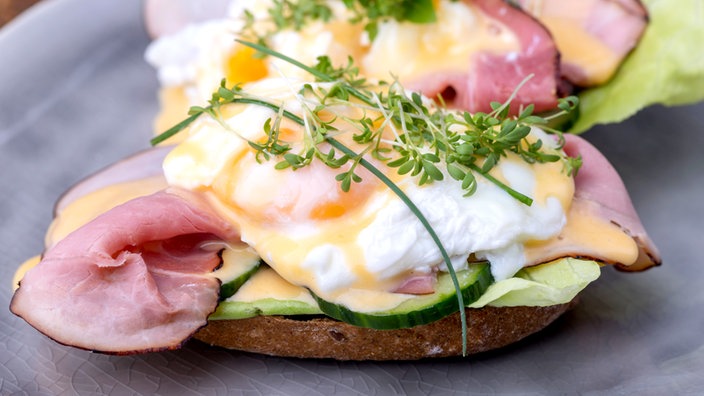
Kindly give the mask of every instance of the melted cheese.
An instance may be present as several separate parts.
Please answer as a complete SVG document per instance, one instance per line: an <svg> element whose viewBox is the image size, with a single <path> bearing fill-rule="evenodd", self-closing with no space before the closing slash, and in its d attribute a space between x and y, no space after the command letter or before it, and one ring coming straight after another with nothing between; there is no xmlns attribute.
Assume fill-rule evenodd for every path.
<svg viewBox="0 0 704 396"><path fill-rule="evenodd" d="M389 310L414 297L414 295L389 292L381 290L375 290L351 288L345 290L333 293L327 293L318 295L327 301L333 301L346 307L355 312L375 312Z"/></svg>
<svg viewBox="0 0 704 396"><path fill-rule="evenodd" d="M548 258L555 258L567 255L571 252L555 251L556 247L562 246L573 250L573 246L578 246L582 256L597 258L607 262L628 264L635 263L639 254L639 249L635 241L618 226L608 221L595 216L596 210L581 205L577 205L569 210L567 223L558 236L544 241L532 241L526 245L525 253L527 261L536 264L543 262Z"/></svg>
<svg viewBox="0 0 704 396"><path fill-rule="evenodd" d="M250 247L243 243L231 242L223 246L219 243L215 244L214 248L218 250L223 249L221 254L222 260L222 265L213 274L224 283L226 283L236 279L240 276L256 266L259 262L259 256Z"/></svg>
<svg viewBox="0 0 704 396"><path fill-rule="evenodd" d="M604 11L611 7L619 6L606 3L597 5L598 2L586 0L580 1L546 0L528 1L526 10L534 16L549 29L560 52L561 60L565 69L569 69L565 73L578 84L584 86L599 85L609 80L619 66L621 60L618 54L587 29L585 20L592 20L592 24L600 25L604 22L594 16L594 7L603 7Z"/></svg>
<svg viewBox="0 0 704 396"><path fill-rule="evenodd" d="M294 285L287 281L271 268L262 268L251 278L231 297L226 301L248 303L260 300L271 299L282 301L298 301L313 305L318 305L306 288ZM329 295L321 295L322 298L342 304L356 312L371 312L392 309L414 296L410 295L363 289L348 289L343 292Z"/></svg>

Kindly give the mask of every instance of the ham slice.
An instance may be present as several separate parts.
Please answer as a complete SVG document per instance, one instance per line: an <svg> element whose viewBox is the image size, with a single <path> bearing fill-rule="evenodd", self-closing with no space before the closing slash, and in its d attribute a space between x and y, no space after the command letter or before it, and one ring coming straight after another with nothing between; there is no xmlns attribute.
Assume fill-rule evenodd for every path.
<svg viewBox="0 0 704 396"><path fill-rule="evenodd" d="M622 263L613 263L619 269L627 271L641 271L660 264L662 260L659 251L647 234L621 178L611 164L595 147L581 137L574 135L565 135L566 142L564 149L567 154L574 157L581 156L584 164L575 178L575 195L569 213L579 212L616 225L636 243L638 250L638 256L635 262L629 265ZM570 238L560 234L531 255L536 258L529 264L538 264L548 260L563 257L586 257L606 262L611 262L592 247L578 244Z"/></svg>
<svg viewBox="0 0 704 396"><path fill-rule="evenodd" d="M517 0L521 7L533 15L546 25L553 35L561 52L562 73L571 82L580 86L589 86L601 84L610 79L622 61L637 44L648 23L647 11L639 0Z"/></svg>
<svg viewBox="0 0 704 396"><path fill-rule="evenodd" d="M449 106L473 112L491 112L491 101L506 102L527 76L533 75L517 92L512 104L513 112L517 112L519 106L533 104L538 112L555 108L559 96L558 87L562 85L559 75L559 55L555 44L549 32L531 16L501 0L473 0L479 9L498 22L511 28L519 39L521 47L520 52L500 55L481 52L471 59L466 73L454 73L444 72L426 76L419 80L405 82L408 87L419 91L431 98L441 94Z"/></svg>
<svg viewBox="0 0 704 396"><path fill-rule="evenodd" d="M177 348L196 331L207 323L207 317L215 310L219 297L220 281L211 274L220 264L219 252L198 248L206 241L240 240L235 230L195 196L183 191L169 191L134 199L105 213L69 235L47 251L39 264L25 275L11 302L11 310L40 331L61 343L85 349L120 354Z"/></svg>

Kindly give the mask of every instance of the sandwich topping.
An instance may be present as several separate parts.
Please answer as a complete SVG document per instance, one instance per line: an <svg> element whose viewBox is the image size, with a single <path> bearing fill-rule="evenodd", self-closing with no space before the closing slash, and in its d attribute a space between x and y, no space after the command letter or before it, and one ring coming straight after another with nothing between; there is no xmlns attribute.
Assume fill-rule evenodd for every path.
<svg viewBox="0 0 704 396"><path fill-rule="evenodd" d="M314 68L295 63L319 80L269 79L242 87L220 88L207 107L193 107L191 117L154 141L179 133L185 135L177 146L143 155L118 167L137 169L129 162L163 160L163 178L148 172L122 182L126 189L140 182L145 193L166 183L170 190L131 200L96 217L61 239L49 236L50 246L39 263L25 274L12 301L12 311L59 342L117 354L177 347L206 323L219 298L227 298L213 318L228 319L228 310L269 286L294 299L299 314L324 313L355 324L377 326L414 326L456 311L458 302L446 291L456 289L471 305L484 294L492 303L516 288L536 283L522 277L524 266L550 262L558 257L587 257L628 266L639 260L639 245L646 253L645 267L660 261L628 205L614 207L589 191L597 179L575 184L573 176L582 161L563 152L565 142L599 166L601 159L577 138L549 134L537 127L545 122L528 108L511 117L509 103L495 104L491 114L450 111L394 83L373 83L359 78L352 65L335 69L324 56ZM544 285L560 299L570 299L595 277L593 271L568 261L558 262L577 277L563 289ZM118 201L126 199L118 187L85 187L82 192L69 192L58 213L57 221L78 202L85 202L107 191ZM86 313L108 315L111 321L87 319ZM203 258L203 266L190 267L192 257ZM121 295L117 306L102 295ZM268 266L258 271L257 256ZM166 330L172 337L154 337ZM249 297L236 293L239 286Z"/></svg>

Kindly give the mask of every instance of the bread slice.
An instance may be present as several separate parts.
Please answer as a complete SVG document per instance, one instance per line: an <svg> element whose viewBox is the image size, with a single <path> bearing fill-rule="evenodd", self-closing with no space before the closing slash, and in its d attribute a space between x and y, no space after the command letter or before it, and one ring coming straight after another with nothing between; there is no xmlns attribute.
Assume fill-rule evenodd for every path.
<svg viewBox="0 0 704 396"><path fill-rule="evenodd" d="M407 329L379 330L358 327L324 317L317 317L305 320L279 316L262 316L237 320L214 320L196 333L195 338L211 345L244 351L279 356L303 358L330 358L340 360L415 360L425 358L458 356L462 354L461 322L459 312L432 323ZM576 299L569 303L544 307L488 307L466 310L468 321L467 353L473 354L499 348L515 342L544 328L576 304Z"/></svg>

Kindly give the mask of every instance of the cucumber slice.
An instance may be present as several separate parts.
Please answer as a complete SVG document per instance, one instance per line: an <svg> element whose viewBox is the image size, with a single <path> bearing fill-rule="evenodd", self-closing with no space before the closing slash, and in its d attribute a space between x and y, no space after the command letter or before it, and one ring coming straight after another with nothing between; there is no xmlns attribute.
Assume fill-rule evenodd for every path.
<svg viewBox="0 0 704 396"><path fill-rule="evenodd" d="M220 298L223 300L233 295L258 269L261 263L259 256L255 253L253 249L243 245L244 246L229 246L224 249L222 253L223 265L213 274L221 280Z"/></svg>
<svg viewBox="0 0 704 396"><path fill-rule="evenodd" d="M267 298L251 302L233 301L224 301L219 304L215 313L210 316L208 320L230 320L243 319L258 316L273 316L277 315L286 316L309 315L322 315L321 311L315 303L297 300L280 300L272 298Z"/></svg>
<svg viewBox="0 0 704 396"><path fill-rule="evenodd" d="M308 289L290 284L282 278L274 270L263 264L256 272L232 297L220 302L215 312L208 319L213 320L219 320L242 319L262 315L284 315L288 316L299 315L317 315L322 314L315 301L311 296Z"/></svg>
<svg viewBox="0 0 704 396"><path fill-rule="evenodd" d="M333 318L356 326L377 329L390 329L407 328L430 323L458 311L458 304L456 292L451 277L446 273L439 275L436 290L433 294L414 297L389 310L373 312L355 312L343 305L327 301L312 293L323 313ZM465 305L472 303L479 298L494 281L488 263L472 264L470 268L456 273Z"/></svg>

